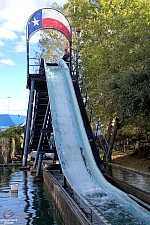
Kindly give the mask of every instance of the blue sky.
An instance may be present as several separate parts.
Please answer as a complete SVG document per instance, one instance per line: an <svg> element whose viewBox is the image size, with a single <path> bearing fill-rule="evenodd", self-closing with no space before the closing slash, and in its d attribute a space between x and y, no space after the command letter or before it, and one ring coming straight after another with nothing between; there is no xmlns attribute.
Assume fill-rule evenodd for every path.
<svg viewBox="0 0 150 225"><path fill-rule="evenodd" d="M26 115L28 105L29 91L26 87L27 67L26 60L26 25L29 18L36 10L46 7L50 7L55 2L60 5L64 4L67 0L55 0L57 1L49 0L0 0L0 114L5 114ZM36 48L36 44L38 40L38 36L39 32L38 32L32 36L30 40L30 48L32 49Z"/></svg>

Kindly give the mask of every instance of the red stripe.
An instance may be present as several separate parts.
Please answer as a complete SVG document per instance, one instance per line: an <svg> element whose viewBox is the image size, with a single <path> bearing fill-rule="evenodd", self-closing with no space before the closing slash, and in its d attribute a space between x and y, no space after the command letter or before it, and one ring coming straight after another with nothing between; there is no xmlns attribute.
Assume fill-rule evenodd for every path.
<svg viewBox="0 0 150 225"><path fill-rule="evenodd" d="M42 21L42 28L51 28L59 30L61 32L70 40L71 36L69 31L65 25L59 21L51 18L43 18Z"/></svg>

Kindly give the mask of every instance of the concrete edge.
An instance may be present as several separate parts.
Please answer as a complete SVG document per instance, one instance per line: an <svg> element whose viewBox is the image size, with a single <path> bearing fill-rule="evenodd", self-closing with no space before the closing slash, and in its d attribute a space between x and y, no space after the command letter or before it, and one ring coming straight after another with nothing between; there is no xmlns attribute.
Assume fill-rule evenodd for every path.
<svg viewBox="0 0 150 225"><path fill-rule="evenodd" d="M109 165L121 168L127 170L128 170L141 174L145 175L150 176L150 172L146 172L139 170L129 167L124 166L119 164L112 163L108 163L108 165Z"/></svg>
<svg viewBox="0 0 150 225"><path fill-rule="evenodd" d="M49 172L49 171L45 169L44 168L43 173L44 182L49 192L53 198L61 214L65 221L66 225L69 225L73 223L75 225L92 225L92 224L87 218L78 206L72 199L69 195L64 189L57 181Z"/></svg>

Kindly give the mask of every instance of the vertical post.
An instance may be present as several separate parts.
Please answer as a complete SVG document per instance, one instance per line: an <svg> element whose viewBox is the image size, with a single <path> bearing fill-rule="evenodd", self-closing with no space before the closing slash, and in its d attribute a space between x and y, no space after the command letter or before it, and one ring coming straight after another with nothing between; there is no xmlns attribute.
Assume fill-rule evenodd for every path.
<svg viewBox="0 0 150 225"><path fill-rule="evenodd" d="M65 175L63 178L64 182L64 187L63 185L64 189L67 188L67 183Z"/></svg>
<svg viewBox="0 0 150 225"><path fill-rule="evenodd" d="M77 34L78 44L77 49L76 62L76 73L77 79L78 81L79 73L79 66L80 52L80 46L79 48L80 44L80 34L81 34L80 30L77 30Z"/></svg>
<svg viewBox="0 0 150 225"><path fill-rule="evenodd" d="M29 97L28 108L28 112L26 124L26 130L25 134L24 147L23 160L22 167L26 167L27 165L28 149L30 130L31 121L32 117L33 104L34 96L35 82L33 79L31 82L31 88Z"/></svg>
<svg viewBox="0 0 150 225"><path fill-rule="evenodd" d="M72 75L72 69L73 71L72 66L72 28L71 30L71 37L69 42L70 44L70 75Z"/></svg>
<svg viewBox="0 0 150 225"><path fill-rule="evenodd" d="M36 177L39 177L41 170L41 164L42 162L43 154L39 154L39 159L38 166L36 174Z"/></svg>
<svg viewBox="0 0 150 225"><path fill-rule="evenodd" d="M29 41L28 38L26 42L27 46L27 80L28 82L29 74Z"/></svg>

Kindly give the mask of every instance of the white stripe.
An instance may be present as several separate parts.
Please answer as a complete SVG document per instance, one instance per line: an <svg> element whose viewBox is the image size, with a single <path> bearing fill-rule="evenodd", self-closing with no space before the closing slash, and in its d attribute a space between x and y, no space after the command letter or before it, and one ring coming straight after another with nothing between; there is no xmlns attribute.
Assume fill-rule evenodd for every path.
<svg viewBox="0 0 150 225"><path fill-rule="evenodd" d="M59 12L55 10L46 8L47 9L42 9L42 19L47 18L51 18L59 21L65 25L69 31L70 33L70 26L66 18Z"/></svg>

